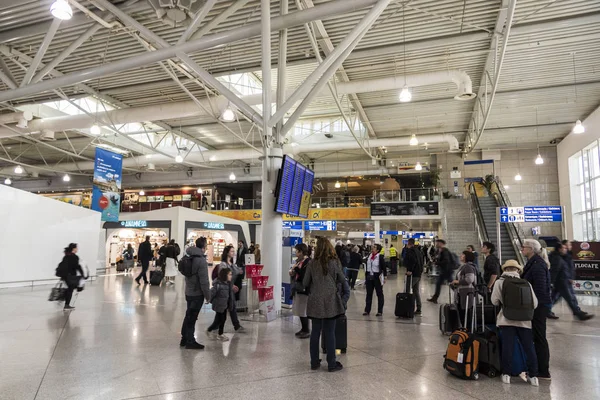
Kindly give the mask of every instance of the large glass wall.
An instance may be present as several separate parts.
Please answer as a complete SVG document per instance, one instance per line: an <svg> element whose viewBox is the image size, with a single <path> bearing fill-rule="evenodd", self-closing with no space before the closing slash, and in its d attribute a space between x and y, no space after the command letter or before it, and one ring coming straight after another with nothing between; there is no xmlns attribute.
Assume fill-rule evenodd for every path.
<svg viewBox="0 0 600 400"><path fill-rule="evenodd" d="M571 189L571 200L573 216L573 231L575 240L594 241L600 239L600 157L598 140L569 158L569 169Z"/></svg>

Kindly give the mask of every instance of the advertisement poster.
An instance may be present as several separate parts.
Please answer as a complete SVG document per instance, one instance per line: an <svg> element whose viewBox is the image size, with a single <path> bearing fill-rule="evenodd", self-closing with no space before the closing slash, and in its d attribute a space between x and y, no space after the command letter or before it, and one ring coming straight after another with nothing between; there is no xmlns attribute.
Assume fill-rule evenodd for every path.
<svg viewBox="0 0 600 400"><path fill-rule="evenodd" d="M371 203L371 216L411 216L434 215L439 215L439 202L401 202L399 203Z"/></svg>
<svg viewBox="0 0 600 400"><path fill-rule="evenodd" d="M590 292L600 292L600 243L596 242L572 242L572 251L575 270L575 279L573 283L574 289L577 291Z"/></svg>
<svg viewBox="0 0 600 400"><path fill-rule="evenodd" d="M96 152L93 181L92 206L93 210L101 212L101 221L118 221L119 217L120 201L120 193L122 177L122 156L100 148L96 148Z"/></svg>

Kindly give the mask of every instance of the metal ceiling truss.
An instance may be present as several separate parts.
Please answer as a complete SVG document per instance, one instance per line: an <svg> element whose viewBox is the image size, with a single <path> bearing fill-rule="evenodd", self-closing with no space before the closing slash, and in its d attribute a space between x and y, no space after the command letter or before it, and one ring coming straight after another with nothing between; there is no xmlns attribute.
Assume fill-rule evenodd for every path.
<svg viewBox="0 0 600 400"><path fill-rule="evenodd" d="M464 144L463 152L467 154L473 151L476 147L485 130L492 108L498 87L502 67L507 48L517 2L517 0L502 0L502 5L498 15L493 35L490 44L490 50L483 70L477 95Z"/></svg>

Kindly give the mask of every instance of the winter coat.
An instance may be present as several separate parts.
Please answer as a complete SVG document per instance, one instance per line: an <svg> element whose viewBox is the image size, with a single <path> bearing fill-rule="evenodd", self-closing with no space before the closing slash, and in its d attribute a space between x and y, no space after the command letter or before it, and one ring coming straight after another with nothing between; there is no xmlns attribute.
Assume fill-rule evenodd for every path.
<svg viewBox="0 0 600 400"><path fill-rule="evenodd" d="M149 241L144 241L139 245L138 252L138 259L141 261L149 261L153 259L154 255L151 245Z"/></svg>
<svg viewBox="0 0 600 400"><path fill-rule="evenodd" d="M64 256L63 260L67 265L67 272L66 276L62 277L63 281L70 287L76 287L80 279L77 274L79 273L81 277L85 277L83 270L79 263L79 257L75 254L69 253Z"/></svg>
<svg viewBox="0 0 600 400"><path fill-rule="evenodd" d="M523 271L523 278L529 281L532 286L539 303L541 305L551 306L552 302L551 297L551 283L550 272L546 263L539 255L535 255L528 260Z"/></svg>
<svg viewBox="0 0 600 400"><path fill-rule="evenodd" d="M473 306L474 293L477 282L477 270L474 264L469 261L461 266L457 273L456 278L459 282L457 287L455 289L455 302L460 305L460 308L465 309L467 296L469 296L469 309Z"/></svg>
<svg viewBox="0 0 600 400"><path fill-rule="evenodd" d="M550 254L549 258L551 265L550 270L551 280L551 284L555 286L559 283L561 283L566 280L569 275L569 267L564 259L559 252L555 251Z"/></svg>
<svg viewBox="0 0 600 400"><path fill-rule="evenodd" d="M208 276L208 264L206 259L206 255L204 250L194 246L193 246L186 249L186 254L190 257L192 257L192 276L185 277L186 286L185 287L185 295L192 297L204 296L205 299L210 300L211 297L210 284Z"/></svg>
<svg viewBox="0 0 600 400"><path fill-rule="evenodd" d="M304 286L309 288L310 292L308 297L307 310L307 317L314 319L332 319L345 314L345 310L343 301L338 290L338 284L343 284L345 280L342 270L341 262L337 259L332 259L328 261L327 270L327 275L324 275L322 265L316 260L311 260L307 267L306 273L303 282Z"/></svg>
<svg viewBox="0 0 600 400"><path fill-rule="evenodd" d="M416 278L421 277L424 263L422 253L417 248L413 247L411 248L407 248L406 255L404 261L405 266L407 270L407 272L411 272L413 277Z"/></svg>
<svg viewBox="0 0 600 400"><path fill-rule="evenodd" d="M308 264L311 260L309 258L305 258L300 265L295 265L293 268L293 273L292 278L293 282L298 282L303 284L304 277L305 277ZM292 290L292 298L296 294L308 295L309 291L307 287L305 287L305 290L301 291L296 290L295 285L293 285Z"/></svg>
<svg viewBox="0 0 600 400"><path fill-rule="evenodd" d="M533 327L531 321L520 321L510 320L505 317L501 308L497 316L497 326L511 326L530 329ZM502 306L503 288L504 279L501 278L496 280L492 294L491 298L492 304L498 306ZM501 275L504 277L520 278L519 272L514 272L505 272ZM532 287L531 289L534 305L534 309L539 304Z"/></svg>
<svg viewBox="0 0 600 400"><path fill-rule="evenodd" d="M222 313L228 310L233 310L234 300L233 302L234 295L231 282L224 282L220 280L213 281L213 286L211 290L211 297L212 309L216 312Z"/></svg>

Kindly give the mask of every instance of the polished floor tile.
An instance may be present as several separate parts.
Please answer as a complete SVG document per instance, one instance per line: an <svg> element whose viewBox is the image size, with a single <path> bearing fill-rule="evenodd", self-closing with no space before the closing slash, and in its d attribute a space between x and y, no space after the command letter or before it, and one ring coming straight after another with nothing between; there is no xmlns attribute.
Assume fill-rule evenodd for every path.
<svg viewBox="0 0 600 400"><path fill-rule="evenodd" d="M46 301L50 287L0 289L0 400L65 399L140 399L173 400L208 398L213 399L440 399L527 399L600 399L600 318L583 323L575 320L564 303L559 303L555 310L561 319L548 322L548 338L550 343L552 382L542 382L538 389L513 379L512 385L503 385L500 380L482 377L477 381L462 381L451 376L441 367L448 340L438 330L438 306L425 302L434 290L431 283L422 284L423 316L411 321L396 319L393 315L395 295L403 286L402 280L392 277L384 287L386 303L383 317L363 317L365 290L360 287L353 291L348 310L348 353L337 357L344 365L344 371L328 374L324 361L322 369L314 371L309 370L308 340L296 339L293 334L300 328L286 310L283 317L267 324L243 321L246 333L234 333L230 321L226 326L226 334L231 340L225 343L206 338L203 331L212 321L214 315L208 306L201 311L197 327L198 340L207 346L204 351L192 351L179 348L180 330L185 311L183 283L179 277L176 285L168 287L137 286L130 275L109 275L91 283L73 300L77 309L66 315L57 304ZM585 297L580 299L588 312L600 312L599 298Z"/></svg>

